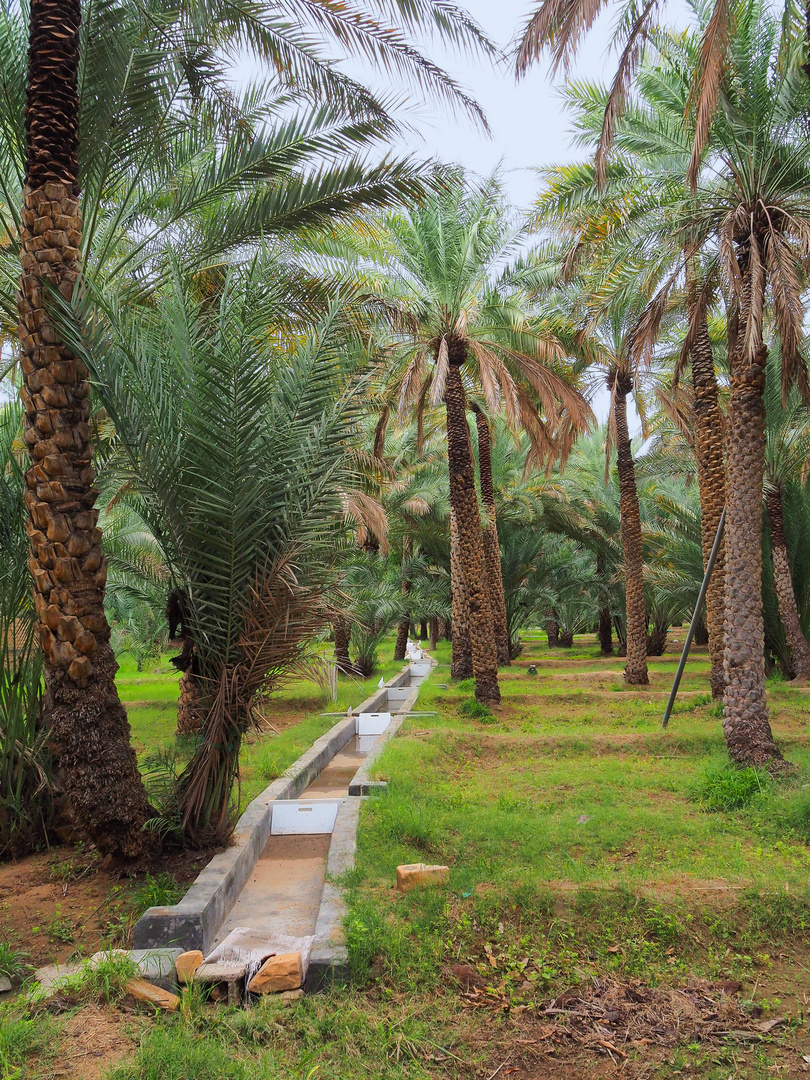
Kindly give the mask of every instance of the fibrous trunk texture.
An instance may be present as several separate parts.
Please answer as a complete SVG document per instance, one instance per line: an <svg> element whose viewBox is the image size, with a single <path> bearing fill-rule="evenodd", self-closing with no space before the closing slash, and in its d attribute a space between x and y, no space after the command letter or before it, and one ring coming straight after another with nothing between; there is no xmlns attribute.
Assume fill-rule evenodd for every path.
<svg viewBox="0 0 810 1080"><path fill-rule="evenodd" d="M753 342L746 343L746 323L751 308L752 276L746 253L737 255L743 272L739 329L731 358L731 393L728 411L727 472L724 656L724 732L731 761L741 765L762 765L782 758L774 741L768 717L765 686L764 634L761 543L765 439L764 392L767 351L758 328Z"/></svg>
<svg viewBox="0 0 810 1080"><path fill-rule="evenodd" d="M694 437L701 511L701 531L703 566L705 571L715 539L726 498L725 487L724 444L725 421L718 397L718 387L705 311L703 307L699 316L695 341L691 354L692 378L694 397ZM706 596L706 621L711 669L710 678L713 697L720 698L723 694L723 642L725 575L725 542L721 541Z"/></svg>
<svg viewBox="0 0 810 1080"><path fill-rule="evenodd" d="M180 694L178 705L176 735L180 737L199 734L203 726L203 708L198 680L192 671L185 671L180 678Z"/></svg>
<svg viewBox="0 0 810 1080"><path fill-rule="evenodd" d="M335 649L335 662L338 670L344 673L352 673L354 669L350 656L351 623L349 619L341 614L333 618L333 625Z"/></svg>
<svg viewBox="0 0 810 1080"><path fill-rule="evenodd" d="M548 647L553 648L559 647L559 623L553 611L546 614L545 625L545 629L547 637Z"/></svg>
<svg viewBox="0 0 810 1080"><path fill-rule="evenodd" d="M560 628L558 638L558 646L566 648L570 648L573 646L574 638L574 632Z"/></svg>
<svg viewBox="0 0 810 1080"><path fill-rule="evenodd" d="M632 685L645 685L649 683L646 657L647 639L644 591L640 511L627 417L626 398L632 387L630 376L621 372L613 372L609 384L612 390L612 378L617 382L614 392L614 407L617 449L617 465L620 493L620 533L622 545L626 604L626 652L625 681Z"/></svg>
<svg viewBox="0 0 810 1080"><path fill-rule="evenodd" d="M459 558L469 616L469 630L476 698L480 702L491 704L500 702L497 668L497 658L488 593L479 510L469 429L467 424L465 395L460 370L465 355L463 343L452 343L445 392L451 505L456 519Z"/></svg>
<svg viewBox="0 0 810 1080"><path fill-rule="evenodd" d="M775 589L777 596L780 617L782 621L791 655L796 682L807 683L810 679L810 649L802 631L793 588L791 568L784 533L782 496L779 488L768 492L766 503L770 523L773 559Z"/></svg>
<svg viewBox="0 0 810 1080"><path fill-rule="evenodd" d="M439 620L435 617L430 617L429 622L429 645L428 647L431 652L436 650L439 634Z"/></svg>
<svg viewBox="0 0 810 1080"><path fill-rule="evenodd" d="M668 635L668 627L663 625L654 625L652 629L647 636L647 656L661 656L665 652Z"/></svg>
<svg viewBox="0 0 810 1080"><path fill-rule="evenodd" d="M598 617L598 638L600 645L600 652L602 656L608 657L613 656L612 623L612 616L609 608L600 607Z"/></svg>
<svg viewBox="0 0 810 1080"><path fill-rule="evenodd" d="M75 820L102 853L125 857L139 857L154 842L142 825L152 815L130 743L129 723L115 686L116 665L103 606L107 565L102 551L90 446L90 386L87 367L64 346L45 307L50 288L69 301L80 272L81 225L77 157L78 111L77 80L81 12L79 0L33 0L31 7L26 123L27 155L21 236L21 273L18 300L25 434L31 464L26 474L27 522L38 625L45 661L47 723L51 749Z"/></svg>
<svg viewBox="0 0 810 1080"><path fill-rule="evenodd" d="M479 477L484 512L482 537L489 587L489 597L493 621L493 628L499 665L509 665L511 661L499 542L498 538L496 509L491 461L491 439L489 425L483 412L475 406L473 411L477 420Z"/></svg>
<svg viewBox="0 0 810 1080"><path fill-rule="evenodd" d="M400 619L398 626L394 655L394 660L401 661L405 659L410 622L410 612L406 610ZM403 565L411 558L413 550L413 538L407 535L403 537L402 548ZM403 595L407 597L411 590L411 582L403 575L401 588Z"/></svg>
<svg viewBox="0 0 810 1080"><path fill-rule="evenodd" d="M469 632L469 613L459 552L458 530L455 515L451 506L450 515L451 590L451 607L452 611L451 630L451 678L457 680L471 678L473 674L471 644Z"/></svg>

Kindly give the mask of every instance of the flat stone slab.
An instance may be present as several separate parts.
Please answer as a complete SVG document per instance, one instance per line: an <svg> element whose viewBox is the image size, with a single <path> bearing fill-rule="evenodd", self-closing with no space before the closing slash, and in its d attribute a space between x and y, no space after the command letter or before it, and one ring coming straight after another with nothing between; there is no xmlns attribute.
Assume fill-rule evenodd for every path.
<svg viewBox="0 0 810 1080"><path fill-rule="evenodd" d="M128 957L137 965L140 977L170 992L175 984L175 963L182 950L171 948L155 948L157 949L115 950L101 951L93 954L88 962L89 967L94 967L106 960L117 957Z"/></svg>
<svg viewBox="0 0 810 1080"><path fill-rule="evenodd" d="M64 982L79 974L84 967L84 961L71 961L60 965L58 964L46 965L36 970L34 974L35 981L39 983L41 992L48 994L56 992Z"/></svg>

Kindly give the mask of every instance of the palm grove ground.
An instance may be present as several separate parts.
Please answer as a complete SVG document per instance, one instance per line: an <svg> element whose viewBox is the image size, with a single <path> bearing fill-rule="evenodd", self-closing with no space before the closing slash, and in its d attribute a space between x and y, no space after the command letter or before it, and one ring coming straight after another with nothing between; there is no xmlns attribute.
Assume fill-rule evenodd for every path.
<svg viewBox="0 0 810 1080"><path fill-rule="evenodd" d="M281 1009L269 1000L243 1013L188 998L177 1017L147 1017L115 993L115 976L47 1009L8 1004L0 1018L0 1075L153 1080L272 1078L502 1077L761 1077L810 1075L810 1034L805 1023L810 963L810 788L809 693L775 681L768 687L774 731L797 771L775 787L764 775L727 773L717 706L708 697L708 659L701 652L690 662L669 731L659 730L676 656L651 661L651 686L642 690L624 688L620 660L601 659L591 638L578 639L575 649L549 652L536 635L512 669L502 672L503 704L491 713L474 704L471 685L449 683L449 646L440 643L436 673L422 689L419 708L437 715L410 718L378 763L377 774L389 780L388 790L363 808L357 867L348 883L352 987ZM124 942L136 916L146 905L174 899L198 869L193 858L133 881L114 879L83 852L69 846L0 869L6 963L41 962ZM341 680L338 704L327 706L315 685L298 683L275 698L266 711L270 728L247 747L242 782L244 804L334 721L318 713L359 702L377 677L363 685ZM119 681L142 760L172 751L176 678L163 663L146 675L124 664ZM398 862L447 862L451 867L451 888L400 895L391 887Z"/></svg>

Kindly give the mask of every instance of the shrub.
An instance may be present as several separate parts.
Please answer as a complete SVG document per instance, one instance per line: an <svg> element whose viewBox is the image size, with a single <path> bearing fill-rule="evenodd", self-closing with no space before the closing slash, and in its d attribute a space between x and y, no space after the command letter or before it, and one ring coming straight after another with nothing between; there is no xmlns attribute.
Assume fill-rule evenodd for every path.
<svg viewBox="0 0 810 1080"><path fill-rule="evenodd" d="M731 766L709 769L693 791L693 799L700 804L703 809L709 812L729 812L744 808L757 798L771 791L772 781L766 771L754 768L738 768Z"/></svg>
<svg viewBox="0 0 810 1080"><path fill-rule="evenodd" d="M469 699L462 702L459 707L458 711L460 715L469 718L476 719L483 722L492 721L496 719L491 710L484 704L473 699Z"/></svg>

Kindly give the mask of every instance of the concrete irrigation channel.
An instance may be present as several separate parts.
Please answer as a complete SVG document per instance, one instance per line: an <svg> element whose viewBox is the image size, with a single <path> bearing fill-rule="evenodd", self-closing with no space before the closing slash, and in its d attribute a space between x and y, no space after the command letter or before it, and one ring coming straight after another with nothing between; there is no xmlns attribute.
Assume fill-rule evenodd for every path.
<svg viewBox="0 0 810 1080"><path fill-rule="evenodd" d="M177 905L149 908L134 928L134 950L199 950L206 959L196 974L204 982L227 984L229 1001L241 999L245 987L269 954L301 954L305 989L310 992L347 979L349 958L342 938L345 909L339 878L353 866L360 807L364 796L385 783L369 778L373 762L416 703L420 684L428 677L435 662L415 650L408 654L413 657L396 676L340 720L247 807L236 825L230 846L211 860Z"/></svg>

